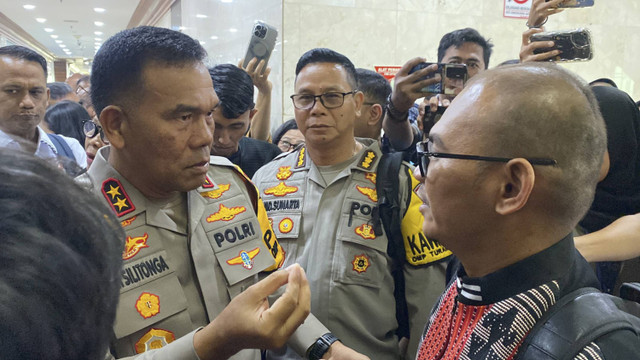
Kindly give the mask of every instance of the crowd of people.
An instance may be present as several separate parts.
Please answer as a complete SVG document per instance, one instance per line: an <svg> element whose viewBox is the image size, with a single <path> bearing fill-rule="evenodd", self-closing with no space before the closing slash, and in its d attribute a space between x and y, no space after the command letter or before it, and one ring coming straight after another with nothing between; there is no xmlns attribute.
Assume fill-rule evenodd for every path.
<svg viewBox="0 0 640 360"><path fill-rule="evenodd" d="M640 359L640 319L632 315L640 305L615 297L623 282L637 282L640 226L640 111L637 104L608 78L588 82L548 60L558 55L552 44L529 41L564 0L534 0L518 60L489 69L492 42L472 28L453 30L442 36L437 53L438 63L465 65L468 82L443 81L447 94L429 94L425 88L443 80L437 64L415 70L426 58L408 59L391 83L374 71L356 67L347 56L327 48L310 49L298 58L291 98L296 114L270 134L271 81L265 61L205 66L207 54L198 41L174 30L144 26L121 31L103 44L94 59L90 76L73 75L64 83L48 83L45 58L23 45L0 47L0 281L0 358L15 359L377 359Z"/></svg>

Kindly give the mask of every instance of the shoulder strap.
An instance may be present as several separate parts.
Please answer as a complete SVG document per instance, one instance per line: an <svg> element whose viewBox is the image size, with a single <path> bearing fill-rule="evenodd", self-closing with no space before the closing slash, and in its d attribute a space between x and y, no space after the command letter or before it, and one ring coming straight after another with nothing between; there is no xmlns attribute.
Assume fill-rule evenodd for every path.
<svg viewBox="0 0 640 360"><path fill-rule="evenodd" d="M400 214L400 203L398 198L399 188L399 175L402 162L402 152L383 154L379 161L376 178L376 190L378 197L377 215L380 219L375 221L376 235L381 235L380 223L383 226L388 238L387 254L393 259L392 270L392 274L395 283L394 294L396 301L396 317L399 325L397 333L398 337L405 337L409 338L410 330L407 305L405 295L405 287L403 270L404 256L404 252L401 228L402 213Z"/></svg>
<svg viewBox="0 0 640 360"><path fill-rule="evenodd" d="M54 145L59 155L61 155L71 159L75 161L75 157L71 149L65 140L60 136L56 134L47 134L50 139Z"/></svg>
<svg viewBox="0 0 640 360"><path fill-rule="evenodd" d="M624 300L601 292L594 288L581 288L566 295L547 311L532 329L524 340L515 359L520 360L543 360L547 359L560 360L571 359L589 344L604 335L621 330L628 330L640 335L640 319L621 310L627 305Z"/></svg>

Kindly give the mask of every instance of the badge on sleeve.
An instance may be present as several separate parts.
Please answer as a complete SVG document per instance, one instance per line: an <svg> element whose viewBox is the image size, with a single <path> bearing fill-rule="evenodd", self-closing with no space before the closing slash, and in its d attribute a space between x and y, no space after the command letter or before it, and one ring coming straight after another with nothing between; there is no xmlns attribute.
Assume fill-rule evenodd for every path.
<svg viewBox="0 0 640 360"><path fill-rule="evenodd" d="M368 197L371 201L376 202L378 201L377 192L375 188L364 187L362 186L356 185L356 189L362 194Z"/></svg>
<svg viewBox="0 0 640 360"><path fill-rule="evenodd" d="M283 181L276 186L269 188L265 189L264 192L265 195L273 195L279 197L281 197L298 191L298 187L294 186L290 186L286 185Z"/></svg>
<svg viewBox="0 0 640 360"><path fill-rule="evenodd" d="M123 252L122 259L127 260L132 258L139 253L142 248L148 248L147 242L148 238L148 234L145 232L143 236L133 237L127 236L125 243L125 248Z"/></svg>
<svg viewBox="0 0 640 360"><path fill-rule="evenodd" d="M288 218L285 218L281 220L278 226L279 231L284 234L291 232L293 228L293 224L294 226L292 219Z"/></svg>
<svg viewBox="0 0 640 360"><path fill-rule="evenodd" d="M355 228L355 233L360 236L364 239L375 239L376 237L372 226L367 224L363 224Z"/></svg>
<svg viewBox="0 0 640 360"><path fill-rule="evenodd" d="M246 211L246 208L243 206L238 206L229 208L220 203L218 212L212 214L205 219L208 223L215 222L220 220L224 221L228 221L233 220L235 216Z"/></svg>
<svg viewBox="0 0 640 360"><path fill-rule="evenodd" d="M137 354L145 352L149 350L157 349L167 345L175 340L175 336L173 332L166 330L153 328L141 337L135 345L135 350Z"/></svg>
<svg viewBox="0 0 640 360"><path fill-rule="evenodd" d="M237 257L235 257L226 261L228 265L236 265L241 264L244 268L249 270L253 268L253 258L260 252L260 248L256 248L249 251L242 250Z"/></svg>
<svg viewBox="0 0 640 360"><path fill-rule="evenodd" d="M146 319L156 315L160 312L160 303L159 298L157 295L146 292L143 292L137 300L135 306L136 310L142 317Z"/></svg>
<svg viewBox="0 0 640 360"><path fill-rule="evenodd" d="M132 202L119 180L112 178L108 178L103 182L102 187L102 193L107 200L109 204L118 217L120 217L131 212L135 210L135 207Z"/></svg>
<svg viewBox="0 0 640 360"><path fill-rule="evenodd" d="M279 170L277 174L276 173L276 178L279 180L286 180L290 178L292 174L293 174L291 170L291 166L282 166L284 167L279 167Z"/></svg>
<svg viewBox="0 0 640 360"><path fill-rule="evenodd" d="M353 262L352 260L353 270L359 273L361 273L365 272L370 265L370 261L368 257L366 255L362 254L361 255L357 255L355 256Z"/></svg>

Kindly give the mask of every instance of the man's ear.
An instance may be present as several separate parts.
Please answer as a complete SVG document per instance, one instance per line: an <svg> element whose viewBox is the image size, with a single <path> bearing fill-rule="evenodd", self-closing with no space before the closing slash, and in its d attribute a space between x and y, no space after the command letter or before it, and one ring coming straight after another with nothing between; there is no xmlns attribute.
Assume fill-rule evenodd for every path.
<svg viewBox="0 0 640 360"><path fill-rule="evenodd" d="M113 105L109 105L103 109L99 116L100 124L101 125L110 145L117 149L122 149L125 145L125 140L123 134L123 129L125 132L127 127L126 120L127 116L119 106Z"/></svg>
<svg viewBox="0 0 640 360"><path fill-rule="evenodd" d="M520 158L510 160L505 166L502 175L501 187L496 202L495 209L498 214L505 215L514 213L523 208L527 203L533 189L535 182L535 173L532 165L526 159Z"/></svg>
<svg viewBox="0 0 640 360"><path fill-rule="evenodd" d="M249 113L249 117L250 121L252 120L255 115L258 111L258 110L254 108L255 109L251 109Z"/></svg>
<svg viewBox="0 0 640 360"><path fill-rule="evenodd" d="M364 101L364 96L363 92L359 91L357 91L353 96L355 103L355 109L356 115L358 118L361 114L362 109L362 105Z"/></svg>
<svg viewBox="0 0 640 360"><path fill-rule="evenodd" d="M374 104L369 108L370 114L369 118L366 125L370 126L375 126L382 121L383 110L382 105L378 104Z"/></svg>

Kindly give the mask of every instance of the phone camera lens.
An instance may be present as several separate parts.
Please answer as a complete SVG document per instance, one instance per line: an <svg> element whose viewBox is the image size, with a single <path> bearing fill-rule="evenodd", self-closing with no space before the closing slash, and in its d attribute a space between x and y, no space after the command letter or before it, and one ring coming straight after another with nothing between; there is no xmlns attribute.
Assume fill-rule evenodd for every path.
<svg viewBox="0 0 640 360"><path fill-rule="evenodd" d="M255 31L254 32L255 37L256 36L260 36L260 32L257 30Z"/></svg>
<svg viewBox="0 0 640 360"><path fill-rule="evenodd" d="M588 40L586 35L583 33L577 33L572 35L572 40L577 47L583 47L587 45L588 44Z"/></svg>

